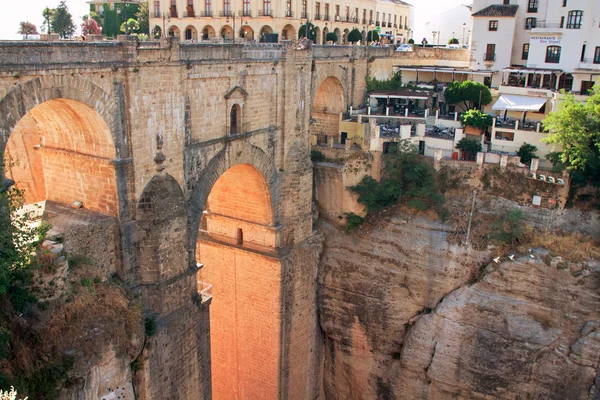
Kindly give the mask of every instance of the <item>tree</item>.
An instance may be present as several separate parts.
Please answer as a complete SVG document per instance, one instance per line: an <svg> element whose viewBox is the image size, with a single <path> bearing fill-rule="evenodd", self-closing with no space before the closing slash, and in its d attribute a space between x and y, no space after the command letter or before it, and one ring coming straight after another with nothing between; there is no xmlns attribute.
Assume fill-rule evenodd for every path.
<svg viewBox="0 0 600 400"><path fill-rule="evenodd" d="M149 2L141 2L138 11L134 14L139 24L138 33L147 34L148 36L150 32L149 29Z"/></svg>
<svg viewBox="0 0 600 400"><path fill-rule="evenodd" d="M591 91L591 96L587 98L585 103L578 102L573 95L563 93L563 99L555 112L551 112L545 119L543 124L550 132L542 141L549 144L557 144L563 148L559 158L571 172L583 176L588 181L600 185L600 84L597 83Z"/></svg>
<svg viewBox="0 0 600 400"><path fill-rule="evenodd" d="M362 34L357 28L353 28L348 35L348 41L351 43L355 43L361 40L362 40Z"/></svg>
<svg viewBox="0 0 600 400"><path fill-rule="evenodd" d="M480 129L482 131L492 126L493 122L493 118L489 115L478 110L472 109L467 111L461 115L461 122L463 126L470 126L474 128Z"/></svg>
<svg viewBox="0 0 600 400"><path fill-rule="evenodd" d="M449 38L448 45L455 44L459 44L459 40L456 38L451 38L450 40Z"/></svg>
<svg viewBox="0 0 600 400"><path fill-rule="evenodd" d="M478 108L482 105L486 105L492 102L492 96L488 87L480 83L470 81L456 82L456 81L449 84L444 93L447 104L455 104L462 103L466 110ZM479 107L475 107L475 105L479 105Z"/></svg>
<svg viewBox="0 0 600 400"><path fill-rule="evenodd" d="M326 36L326 40L328 41L332 41L333 43L337 43L338 38L335 32L328 32Z"/></svg>
<svg viewBox="0 0 600 400"><path fill-rule="evenodd" d="M66 1L62 0L59 5L54 11L52 18L51 25L53 31L59 34L61 38L66 38L70 37L74 34L75 30L75 26L73 22L72 15L70 14L66 5Z"/></svg>
<svg viewBox="0 0 600 400"><path fill-rule="evenodd" d="M482 150L482 146L480 140L468 138L464 137L466 138L463 138L457 143L456 148L461 150L466 153L475 154L481 151Z"/></svg>
<svg viewBox="0 0 600 400"><path fill-rule="evenodd" d="M535 156L535 152L539 149L537 147L531 144L529 144L525 142L520 148L517 153L517 154L520 158L520 162L523 164L530 165L532 158L536 157Z"/></svg>
<svg viewBox="0 0 600 400"><path fill-rule="evenodd" d="M88 35L92 34L94 35L98 35L102 33L102 29L94 19L88 18L83 20L83 22L81 26L83 35Z"/></svg>
<svg viewBox="0 0 600 400"><path fill-rule="evenodd" d="M20 23L20 27L18 33L25 36L26 40L27 39L29 35L36 35L38 34L36 26L33 23L26 21Z"/></svg>
<svg viewBox="0 0 600 400"><path fill-rule="evenodd" d="M299 29L298 34L299 39L305 37L314 42L316 42L316 35L317 37L316 30L316 26L313 24L309 24L308 35L306 32L307 30L306 25L302 25Z"/></svg>
<svg viewBox="0 0 600 400"><path fill-rule="evenodd" d="M370 42L375 41L379 41L379 34L377 31L373 30L367 33L367 41Z"/></svg>
<svg viewBox="0 0 600 400"><path fill-rule="evenodd" d="M50 34L51 33L51 21L53 17L55 10L47 7L43 10L42 15L44 19L44 23L46 28L46 33Z"/></svg>
<svg viewBox="0 0 600 400"><path fill-rule="evenodd" d="M413 40L412 38L408 40L408 44L414 44L415 43L414 38Z"/></svg>
<svg viewBox="0 0 600 400"><path fill-rule="evenodd" d="M120 28L120 31L126 33L126 34L130 34L134 31L139 29L139 24L137 20L133 18L128 18L127 22L123 22Z"/></svg>
<svg viewBox="0 0 600 400"><path fill-rule="evenodd" d="M524 222L524 214L522 210L518 209L512 209L504 214L501 218L492 225L492 231L491 238L495 241L511 245L518 243L531 231L531 227Z"/></svg>

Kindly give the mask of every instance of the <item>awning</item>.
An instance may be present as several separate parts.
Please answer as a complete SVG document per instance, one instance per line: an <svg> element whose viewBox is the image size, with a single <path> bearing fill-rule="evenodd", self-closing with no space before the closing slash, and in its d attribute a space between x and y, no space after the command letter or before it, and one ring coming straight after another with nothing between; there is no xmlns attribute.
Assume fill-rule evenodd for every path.
<svg viewBox="0 0 600 400"><path fill-rule="evenodd" d="M428 96L424 95L412 94L401 95L401 94L396 95L376 94L371 94L370 97L375 98L380 98L401 99L418 99L427 100Z"/></svg>
<svg viewBox="0 0 600 400"><path fill-rule="evenodd" d="M514 95L501 95L492 108L493 110L522 111L538 112L541 108L546 102L548 98L538 97L533 97Z"/></svg>

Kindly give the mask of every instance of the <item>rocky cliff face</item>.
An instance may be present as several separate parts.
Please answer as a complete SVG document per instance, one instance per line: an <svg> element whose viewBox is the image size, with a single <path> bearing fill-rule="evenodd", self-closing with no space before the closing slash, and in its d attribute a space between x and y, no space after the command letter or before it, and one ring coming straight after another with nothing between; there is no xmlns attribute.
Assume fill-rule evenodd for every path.
<svg viewBox="0 0 600 400"><path fill-rule="evenodd" d="M534 250L531 256L489 264L490 252L468 251L448 243L449 235L440 224L422 219L405 220L389 216L367 232L356 235L344 235L322 220L319 226L327 238L321 268L320 318L325 339L324 390L327 399L365 399L526 398L585 399L598 397L600 350L600 265L592 263L571 264L559 259L553 259L543 250Z"/></svg>

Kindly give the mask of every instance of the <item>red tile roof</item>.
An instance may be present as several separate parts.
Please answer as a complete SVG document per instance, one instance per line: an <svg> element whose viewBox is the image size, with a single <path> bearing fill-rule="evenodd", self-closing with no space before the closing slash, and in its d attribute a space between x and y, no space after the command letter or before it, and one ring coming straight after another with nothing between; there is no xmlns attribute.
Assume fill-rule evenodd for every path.
<svg viewBox="0 0 600 400"><path fill-rule="evenodd" d="M491 5L477 12L472 14L473 17L477 17L481 16L488 17L514 17L516 14L518 9L518 5Z"/></svg>

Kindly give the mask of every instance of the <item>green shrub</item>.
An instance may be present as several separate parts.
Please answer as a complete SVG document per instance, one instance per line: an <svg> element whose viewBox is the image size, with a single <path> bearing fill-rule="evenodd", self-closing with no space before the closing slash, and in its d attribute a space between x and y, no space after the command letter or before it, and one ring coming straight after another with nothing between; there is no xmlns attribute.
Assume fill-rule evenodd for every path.
<svg viewBox="0 0 600 400"><path fill-rule="evenodd" d="M308 30L308 35L307 32L306 25L301 25L298 31L298 38L300 39L304 37L306 37L310 40L314 42L316 42L316 35L317 37L316 31L316 27L314 24L310 24L310 28Z"/></svg>
<svg viewBox="0 0 600 400"><path fill-rule="evenodd" d="M80 281L81 285L85 287L90 288L92 287L92 280L89 278L82 278Z"/></svg>
<svg viewBox="0 0 600 400"><path fill-rule="evenodd" d="M448 45L455 44L459 44L459 40L456 38L451 38L450 40L449 38Z"/></svg>
<svg viewBox="0 0 600 400"><path fill-rule="evenodd" d="M414 38L413 40L412 38L408 40L408 44L414 44L415 43Z"/></svg>
<svg viewBox="0 0 600 400"><path fill-rule="evenodd" d="M337 43L338 38L335 32L328 32L326 36L326 41L331 41L335 43Z"/></svg>
<svg viewBox="0 0 600 400"><path fill-rule="evenodd" d="M493 122L493 117L476 109L472 109L467 111L461 115L461 122L463 126L469 126L483 130L488 128L492 126Z"/></svg>
<svg viewBox="0 0 600 400"><path fill-rule="evenodd" d="M397 90L402 88L402 80L401 71L396 72L391 79L383 80L379 80L370 76L366 76L367 93L370 93L374 91L383 90Z"/></svg>
<svg viewBox="0 0 600 400"><path fill-rule="evenodd" d="M376 30L372 30L367 33L367 41L370 42L375 41L379 41L379 34Z"/></svg>
<svg viewBox="0 0 600 400"><path fill-rule="evenodd" d="M326 161L326 159L325 155L321 152L317 150L311 150L311 161L314 162L322 162Z"/></svg>
<svg viewBox="0 0 600 400"><path fill-rule="evenodd" d="M367 175L362 179L360 183L349 188L353 192L359 195L358 201L366 206L368 213L376 212L390 205L394 204L399 200L401 193L400 185L392 180L386 179L379 182Z"/></svg>
<svg viewBox="0 0 600 400"><path fill-rule="evenodd" d="M518 209L512 209L504 214L501 218L492 225L491 239L497 242L511 245L521 243L529 232L531 231L531 227L525 223L523 210Z"/></svg>
<svg viewBox="0 0 600 400"><path fill-rule="evenodd" d="M535 156L535 152L539 149L537 147L531 144L529 144L525 142L519 149L517 153L517 155L521 157L520 158L522 164L530 165L532 158L536 157Z"/></svg>
<svg viewBox="0 0 600 400"><path fill-rule="evenodd" d="M362 40L362 33L357 28L353 28L348 35L348 41L351 43L355 43L361 40Z"/></svg>
<svg viewBox="0 0 600 400"><path fill-rule="evenodd" d="M147 337L151 337L155 335L157 329L157 325L156 318L152 316L151 316L144 318L144 324L145 334Z"/></svg>
<svg viewBox="0 0 600 400"><path fill-rule="evenodd" d="M464 137L466 138L461 139L458 143L457 142L456 148L468 153L475 153L473 154L480 152L482 149L481 141L477 139L473 139Z"/></svg>
<svg viewBox="0 0 600 400"><path fill-rule="evenodd" d="M365 219L351 212L349 213L345 213L346 217L346 221L345 232L348 232L356 229L361 225L363 224L364 220Z"/></svg>

